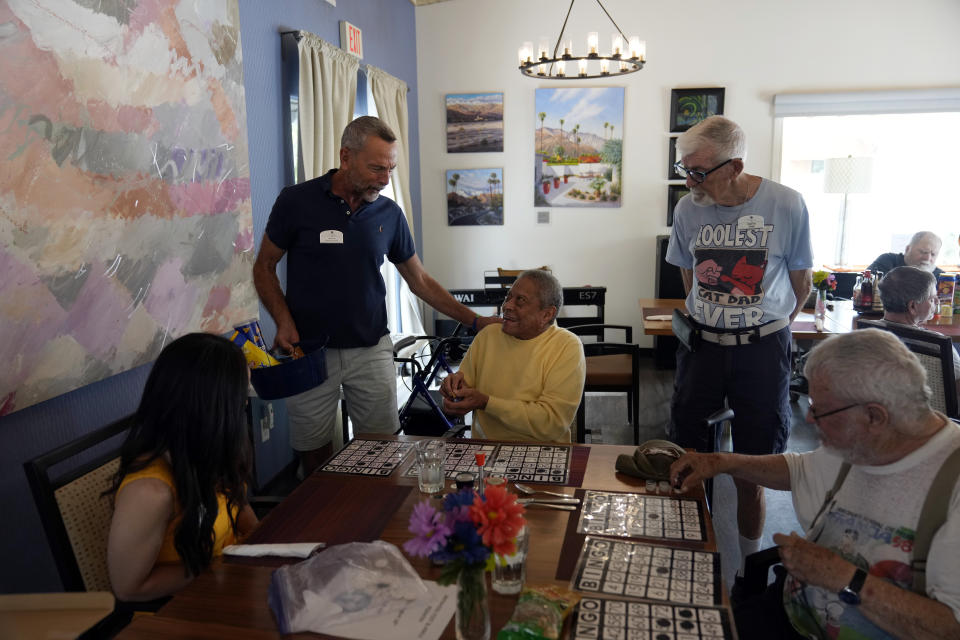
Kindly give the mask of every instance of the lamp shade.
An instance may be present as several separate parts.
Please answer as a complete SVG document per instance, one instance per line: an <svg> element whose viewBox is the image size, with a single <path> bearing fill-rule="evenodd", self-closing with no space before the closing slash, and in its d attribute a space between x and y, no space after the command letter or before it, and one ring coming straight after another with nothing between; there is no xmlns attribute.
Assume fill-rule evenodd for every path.
<svg viewBox="0 0 960 640"><path fill-rule="evenodd" d="M825 160L824 173L824 193L869 193L872 185L872 158L866 157L857 158L853 157L829 158Z"/></svg>

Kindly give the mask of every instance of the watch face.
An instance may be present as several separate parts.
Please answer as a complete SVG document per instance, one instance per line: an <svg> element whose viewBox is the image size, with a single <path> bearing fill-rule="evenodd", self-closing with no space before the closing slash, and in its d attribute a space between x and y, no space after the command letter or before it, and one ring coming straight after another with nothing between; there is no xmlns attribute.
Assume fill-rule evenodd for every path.
<svg viewBox="0 0 960 640"><path fill-rule="evenodd" d="M838 594L840 600L847 604L854 605L859 605L861 601L859 594L848 586L843 588Z"/></svg>

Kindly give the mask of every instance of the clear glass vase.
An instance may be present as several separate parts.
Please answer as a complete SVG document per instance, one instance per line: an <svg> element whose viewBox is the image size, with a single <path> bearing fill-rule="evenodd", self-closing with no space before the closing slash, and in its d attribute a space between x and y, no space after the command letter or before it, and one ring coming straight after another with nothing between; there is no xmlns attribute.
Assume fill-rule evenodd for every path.
<svg viewBox="0 0 960 640"><path fill-rule="evenodd" d="M461 570L457 580L457 605L455 617L456 636L458 640L488 640L490 636L490 620L487 587L483 564L476 567L466 567Z"/></svg>
<svg viewBox="0 0 960 640"><path fill-rule="evenodd" d="M817 331L823 331L826 312L826 289L818 289L816 297L814 317L815 323L815 327Z"/></svg>

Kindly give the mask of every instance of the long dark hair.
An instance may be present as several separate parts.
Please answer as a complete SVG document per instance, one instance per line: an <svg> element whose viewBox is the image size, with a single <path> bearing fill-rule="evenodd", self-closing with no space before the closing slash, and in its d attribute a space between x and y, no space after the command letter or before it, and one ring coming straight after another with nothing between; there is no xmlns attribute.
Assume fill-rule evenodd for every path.
<svg viewBox="0 0 960 640"><path fill-rule="evenodd" d="M155 362L147 380L131 429L122 448L120 465L110 492L115 493L126 474L141 470L167 452L169 456L181 518L175 533L175 546L189 574L196 575L211 562L214 544L213 526L218 512L217 492L226 496L231 527L237 533L237 515L246 502L245 491L250 479L251 446L246 424L248 376L246 362L242 351L230 341L211 334L193 333L178 338L163 349Z"/></svg>

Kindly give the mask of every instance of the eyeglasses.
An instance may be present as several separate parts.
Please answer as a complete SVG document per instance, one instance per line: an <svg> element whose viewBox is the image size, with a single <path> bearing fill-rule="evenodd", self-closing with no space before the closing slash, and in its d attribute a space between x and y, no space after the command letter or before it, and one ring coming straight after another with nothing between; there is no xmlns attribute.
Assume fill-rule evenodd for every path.
<svg viewBox="0 0 960 640"><path fill-rule="evenodd" d="M689 177L697 183L703 183L708 175L724 166L735 159L731 158L712 168L706 171L699 171L686 168L680 161L675 162L673 166L676 172L683 178Z"/></svg>
<svg viewBox="0 0 960 640"><path fill-rule="evenodd" d="M811 405L808 410L809 414L813 416L814 420L817 421L824 418L847 410L861 405L864 403L855 403L843 407L818 414Z"/></svg>

